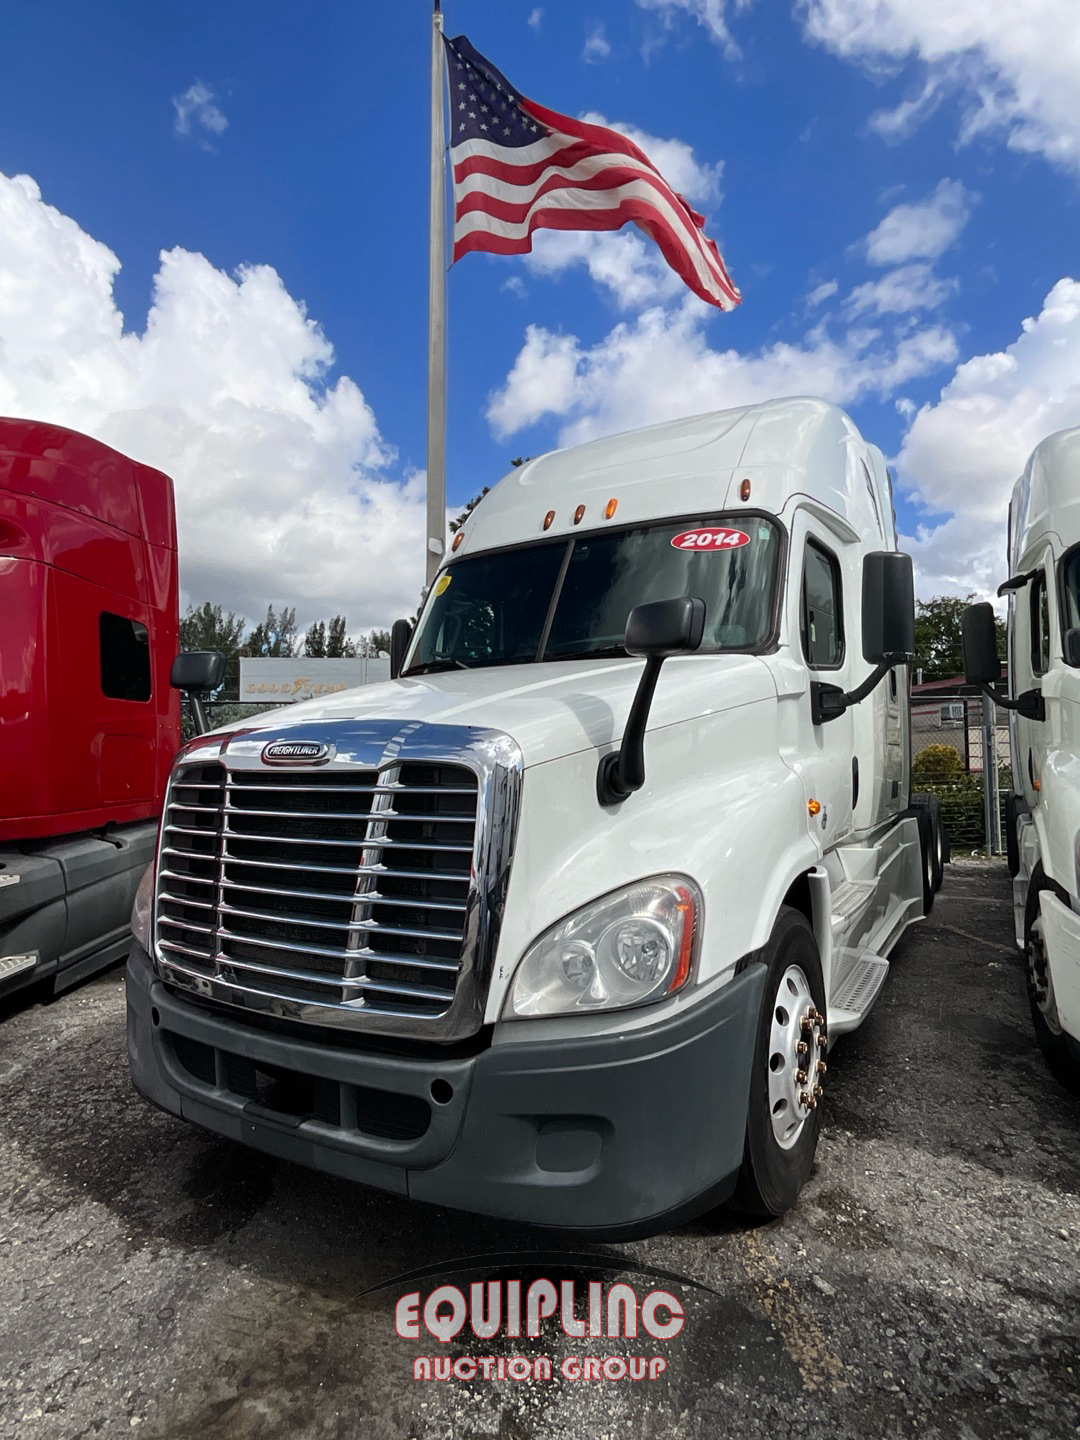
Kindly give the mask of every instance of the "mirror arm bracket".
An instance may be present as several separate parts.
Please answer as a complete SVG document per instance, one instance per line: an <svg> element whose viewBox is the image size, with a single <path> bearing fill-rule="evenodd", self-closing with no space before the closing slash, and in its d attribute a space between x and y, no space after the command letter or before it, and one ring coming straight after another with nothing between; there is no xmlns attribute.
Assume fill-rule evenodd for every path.
<svg viewBox="0 0 1080 1440"><path fill-rule="evenodd" d="M653 656L647 658L629 713L620 749L607 755L601 760L597 773L597 796L600 804L605 807L619 803L643 786L645 778L644 753L644 739L651 705L664 656Z"/></svg>
<svg viewBox="0 0 1080 1440"><path fill-rule="evenodd" d="M840 687L816 681L810 683L812 720L813 725L821 725L838 718L851 706L859 703L868 696L895 665L904 663L908 656L894 657L890 656L875 667L862 683L850 692L843 692Z"/></svg>
<svg viewBox="0 0 1080 1440"><path fill-rule="evenodd" d="M1023 718L1044 722L1046 717L1045 703L1041 691L1033 689L1023 693L1014 699L998 694L988 685L984 684L980 688L990 701L1004 709L1015 711Z"/></svg>

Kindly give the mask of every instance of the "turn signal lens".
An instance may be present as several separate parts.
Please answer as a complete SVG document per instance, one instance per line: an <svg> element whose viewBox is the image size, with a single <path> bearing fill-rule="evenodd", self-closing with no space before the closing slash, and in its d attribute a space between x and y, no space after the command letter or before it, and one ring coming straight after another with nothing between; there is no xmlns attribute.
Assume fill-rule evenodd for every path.
<svg viewBox="0 0 1080 1440"><path fill-rule="evenodd" d="M609 500L605 509L605 519L609 520L614 517L618 506L618 501L616 497Z"/></svg>
<svg viewBox="0 0 1080 1440"><path fill-rule="evenodd" d="M817 816L821 811L821 804L815 798L808 801L808 811L811 816Z"/></svg>

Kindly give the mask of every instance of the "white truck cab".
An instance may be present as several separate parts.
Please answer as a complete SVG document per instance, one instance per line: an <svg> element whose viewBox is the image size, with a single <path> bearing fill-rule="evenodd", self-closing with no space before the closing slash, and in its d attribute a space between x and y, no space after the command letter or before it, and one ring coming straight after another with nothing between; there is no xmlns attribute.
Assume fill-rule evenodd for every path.
<svg viewBox="0 0 1080 1440"><path fill-rule="evenodd" d="M178 757L168 793L157 865L139 895L128 975L130 1057L137 1089L165 1109L266 1151L413 1197L513 1220L621 1234L643 1233L728 1199L750 1213L779 1214L793 1204L814 1160L831 1039L860 1025L881 990L895 941L930 905L941 876L940 818L909 795L908 661L914 642L911 560L897 552L890 484L882 456L833 405L796 398L670 423L533 459L495 485L458 533L411 636L395 626L394 681L285 709L193 741Z"/></svg>
<svg viewBox="0 0 1080 1440"><path fill-rule="evenodd" d="M1080 431L1079 427L1049 436L1036 447L1014 489L1009 511L1008 576L998 593L1009 595L1008 643L1011 698L1004 699L988 688L1000 677L990 604L972 605L964 615L965 666L969 682L982 685L992 700L1009 708L1013 790L1005 804L1007 851L1012 878L1016 943L1024 951L1029 999L1037 1039L1054 1074L1070 1089L1080 1094L1080 724Z"/></svg>

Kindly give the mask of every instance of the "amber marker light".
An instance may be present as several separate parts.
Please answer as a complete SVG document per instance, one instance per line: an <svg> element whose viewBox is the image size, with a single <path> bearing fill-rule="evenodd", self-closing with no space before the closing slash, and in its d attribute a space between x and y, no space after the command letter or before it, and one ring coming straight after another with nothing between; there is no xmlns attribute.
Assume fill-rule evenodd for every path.
<svg viewBox="0 0 1080 1440"><path fill-rule="evenodd" d="M616 512L618 505L618 501L616 497L609 500L605 509L605 519L609 520L613 518Z"/></svg>
<svg viewBox="0 0 1080 1440"><path fill-rule="evenodd" d="M676 908L683 917L684 921L680 949L674 974L668 994L678 990L686 983L691 969L696 931L696 907L693 895L688 889L680 886L677 892L680 898Z"/></svg>
<svg viewBox="0 0 1080 1440"><path fill-rule="evenodd" d="M584 504L580 504L575 510L573 518L573 522L575 525L580 524L586 513L586 507Z"/></svg>
<svg viewBox="0 0 1080 1440"><path fill-rule="evenodd" d="M751 494L751 482L748 478L744 478L740 486L740 499L744 502L749 501Z"/></svg>
<svg viewBox="0 0 1080 1440"><path fill-rule="evenodd" d="M821 811L821 803L815 799L810 799L808 802L808 811L811 816L817 816Z"/></svg>
<svg viewBox="0 0 1080 1440"><path fill-rule="evenodd" d="M551 527L556 517L556 513L554 510L550 510L546 515L544 519L542 528L545 532Z"/></svg>
<svg viewBox="0 0 1080 1440"><path fill-rule="evenodd" d="M459 530L455 536L451 546L452 552L456 552L463 542L465 537L464 530Z"/></svg>

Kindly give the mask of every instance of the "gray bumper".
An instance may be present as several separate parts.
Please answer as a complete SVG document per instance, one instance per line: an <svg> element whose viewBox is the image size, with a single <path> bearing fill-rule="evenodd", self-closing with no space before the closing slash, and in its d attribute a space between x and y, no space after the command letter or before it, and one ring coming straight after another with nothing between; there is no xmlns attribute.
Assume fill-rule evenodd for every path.
<svg viewBox="0 0 1080 1440"><path fill-rule="evenodd" d="M552 1042L502 1044L462 1058L443 1058L435 1051L418 1059L271 1033L173 995L156 979L145 951L134 945L128 960L128 1043L134 1082L141 1094L169 1112L272 1155L421 1200L521 1222L607 1232L646 1233L726 1199L742 1159L749 1078L765 967L752 966L715 995L652 1027L624 1034Z"/></svg>

